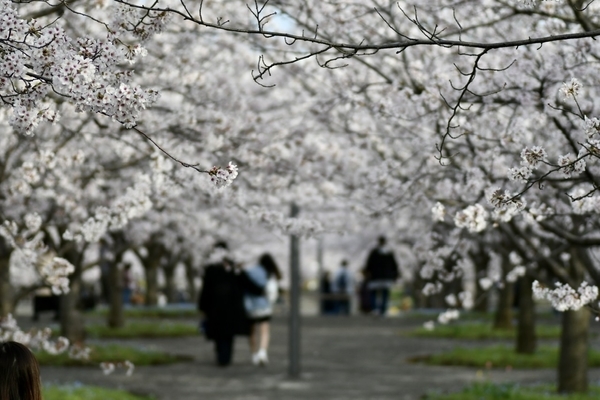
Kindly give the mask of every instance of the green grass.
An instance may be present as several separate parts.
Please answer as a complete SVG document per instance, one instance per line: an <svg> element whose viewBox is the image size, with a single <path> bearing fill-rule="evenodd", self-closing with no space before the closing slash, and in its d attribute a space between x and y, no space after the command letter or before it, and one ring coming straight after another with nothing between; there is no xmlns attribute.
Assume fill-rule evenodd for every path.
<svg viewBox="0 0 600 400"><path fill-rule="evenodd" d="M514 329L509 330L493 329L491 324L487 323L458 323L447 325L438 325L432 330L428 330L422 327L416 329L407 333L408 336L416 337L435 338L447 338L472 340L493 339L514 339L517 331ZM556 339L560 337L561 330L559 326L543 325L535 326L538 339Z"/></svg>
<svg viewBox="0 0 600 400"><path fill-rule="evenodd" d="M119 338L123 339L132 338L150 338L173 337L195 336L199 335L197 323L180 323L161 321L152 322L128 321L123 328L110 328L103 324L86 325L86 331L89 337L94 338Z"/></svg>
<svg viewBox="0 0 600 400"><path fill-rule="evenodd" d="M530 387L513 384L502 384L476 383L460 392L448 394L429 394L424 398L427 400L595 400L599 398L600 394L600 388L596 387L591 388L587 394L558 394L555 387L547 385Z"/></svg>
<svg viewBox="0 0 600 400"><path fill-rule="evenodd" d="M483 368L507 368L524 369L555 368L558 364L558 347L542 346L533 355L517 354L512 347L499 345L486 347L468 348L457 347L448 352L430 355L413 357L409 361L418 362L422 362L432 365L457 366L465 366ZM588 361L590 367L596 367L600 366L600 352L596 350L590 350Z"/></svg>
<svg viewBox="0 0 600 400"><path fill-rule="evenodd" d="M104 400L108 399L113 400L151 400L156 399L153 397L137 395L122 390L108 389L98 387L74 385L72 386L58 386L52 385L43 387L43 396L44 400Z"/></svg>
<svg viewBox="0 0 600 400"><path fill-rule="evenodd" d="M98 367L101 362L123 362L128 360L136 366L159 365L169 364L186 361L190 361L192 357L187 357L149 350L138 349L133 347L117 345L105 345L101 346L88 346L92 349L89 359L85 360L72 359L65 353L58 355L52 355L43 351L36 352L36 356L41 365L66 366L89 366Z"/></svg>
<svg viewBox="0 0 600 400"><path fill-rule="evenodd" d="M199 314L195 308L161 308L155 307L135 306L137 307L125 308L123 311L125 317L128 318L197 318ZM108 308L100 308L89 313L89 315L95 315L105 317L108 313Z"/></svg>

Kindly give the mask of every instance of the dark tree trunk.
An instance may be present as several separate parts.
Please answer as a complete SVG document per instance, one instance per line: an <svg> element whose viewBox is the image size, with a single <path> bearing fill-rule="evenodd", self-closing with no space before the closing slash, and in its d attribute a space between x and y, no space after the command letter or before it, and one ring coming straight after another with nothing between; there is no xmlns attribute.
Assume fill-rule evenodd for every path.
<svg viewBox="0 0 600 400"><path fill-rule="evenodd" d="M66 245L74 246L65 254L65 258L75 267L75 271L69 277L70 282L69 287L69 293L63 294L60 301L60 315L61 335L67 338L72 344L81 344L85 339L85 329L83 315L79 308L82 282L82 268L81 263L83 251L78 249L74 242Z"/></svg>
<svg viewBox="0 0 600 400"><path fill-rule="evenodd" d="M420 275L420 271L418 269L414 276L412 283L412 295L414 307L416 309L422 309L427 307L427 296L424 295L422 291L425 283L424 282Z"/></svg>
<svg viewBox="0 0 600 400"><path fill-rule="evenodd" d="M4 239L0 236L0 318L2 318L13 312L13 294L10 282L10 277L9 262L11 250L6 244Z"/></svg>
<svg viewBox="0 0 600 400"><path fill-rule="evenodd" d="M495 312L493 328L496 329L513 329L513 314L512 309L514 301L514 284L505 280L504 280L502 286L498 288L498 300L497 307ZM512 267L507 255L503 257L502 262L503 276L505 277Z"/></svg>
<svg viewBox="0 0 600 400"><path fill-rule="evenodd" d="M156 305L158 304L158 296L159 292L158 283L158 270L161 263L161 259L164 254L164 248L161 244L155 243L151 243L147 248L148 254L143 263L145 271L146 286L145 303L147 306Z"/></svg>
<svg viewBox="0 0 600 400"><path fill-rule="evenodd" d="M558 370L558 391L562 393L579 392L586 392L588 388L588 347L590 320L591 316L587 308L583 306L580 310L563 312L562 319L562 329L560 341L560 352ZM583 281L587 262L592 262L585 248L571 247L570 251L571 257L568 272L573 281L572 284L576 290Z"/></svg>
<svg viewBox="0 0 600 400"><path fill-rule="evenodd" d="M513 314L512 310L513 296L513 284L505 283L503 288L501 288L497 291L499 292L497 308L495 313L494 320L493 329L513 329Z"/></svg>
<svg viewBox="0 0 600 400"><path fill-rule="evenodd" d="M121 277L121 272L116 260L110 264L109 269L108 278L109 286L108 290L109 308L107 319L108 327L115 328L123 327L125 323L123 308L123 295L122 297L123 283Z"/></svg>
<svg viewBox="0 0 600 400"><path fill-rule="evenodd" d="M112 233L114 258L113 260L107 262L108 266L108 272L107 277L108 285L107 290L109 309L107 317L107 325L112 328L117 328L125 326L125 318L123 308L123 285L122 272L119 268L119 264L122 259L123 255L127 249L127 243L122 231Z"/></svg>
<svg viewBox="0 0 600 400"><path fill-rule="evenodd" d="M186 273L187 283L189 298L191 302L195 303L197 299L197 292L195 284L195 281L198 276L198 271L193 266L193 262L191 257L187 257L184 263Z"/></svg>
<svg viewBox="0 0 600 400"><path fill-rule="evenodd" d="M476 281L474 295L474 305L473 310L478 312L485 313L489 312L489 297L486 292L479 286L478 281L481 278L487 276L488 265L490 261L490 257L488 252L483 250L483 246L480 246L476 252L471 252L470 255L473 261L475 268L475 273Z"/></svg>
<svg viewBox="0 0 600 400"><path fill-rule="evenodd" d="M576 311L569 311L563 312L562 319L562 331L560 341L560 355L558 369L558 390L560 393L585 392L588 390L588 345L590 314L587 308L584 307Z"/></svg>
<svg viewBox="0 0 600 400"><path fill-rule="evenodd" d="M518 314L518 323L516 339L516 352L523 354L533 354L537 346L537 340L535 324L535 304L533 300L533 294L532 287L533 279L528 273L520 278L518 285L518 305L519 309Z"/></svg>
<svg viewBox="0 0 600 400"><path fill-rule="evenodd" d="M177 296L174 276L176 264L168 264L163 267L165 278L165 294L168 303L175 303L177 299L176 298Z"/></svg>

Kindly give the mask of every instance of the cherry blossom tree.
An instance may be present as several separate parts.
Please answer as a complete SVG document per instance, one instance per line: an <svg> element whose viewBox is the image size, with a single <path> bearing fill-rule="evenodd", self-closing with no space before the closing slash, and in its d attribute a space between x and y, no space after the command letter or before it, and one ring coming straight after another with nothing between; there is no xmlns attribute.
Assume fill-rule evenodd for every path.
<svg viewBox="0 0 600 400"><path fill-rule="evenodd" d="M236 13L211 20L209 8L200 3L200 10L156 8L206 27L232 33L249 33L273 42L280 39L298 52L290 58L276 45L265 49L253 77L263 85L276 68L314 58L324 67L337 68L349 63L344 72L335 71L330 74L344 83L340 102L326 109L330 121L345 121L338 129L357 136L378 129L372 138L377 141L386 161L395 156L392 129L399 130L404 152L418 151L419 146L407 145L407 131L418 132L420 141L436 145L436 157L446 170L435 175L430 168L419 182L429 200L440 200L452 206L455 226L474 232L491 229L490 222L499 227L502 235L511 236L516 234L530 261L539 260L574 291L563 289L559 297L565 301L565 321L575 318L578 306L595 298L593 289L578 288L586 274L593 275L594 269L589 257L589 246L595 246L594 219L577 217L594 209L594 167L583 163L595 157L596 122L593 118L593 102L579 95L580 88L595 72L595 54L587 50L598 33L594 2L507 2L492 1L481 4L441 2L420 7L404 3L359 5L340 2L324 5L305 2L260 4L248 5L254 26L250 26ZM582 369L565 360L569 358L569 330L565 328L559 383L560 391L585 390L586 380L563 375ZM545 243L549 234L562 243L579 246L569 251L572 260L562 265L554 261ZM276 19L275 10L293 20L288 31L268 30L267 23ZM404 178L395 179L386 187L398 197L400 190L393 186ZM378 196L378 202L401 208L389 197ZM566 105L559 97L561 93L575 103ZM382 54L389 49L396 49L400 54ZM269 55L282 61L266 62ZM473 15L473 6L485 12ZM509 179L525 182L520 187ZM417 188L413 180L407 179L413 189ZM398 108L411 106L410 112ZM366 196L365 204L374 205ZM313 93L320 93L305 83ZM565 322L565 327L579 325ZM588 138L579 138L587 131Z"/></svg>
<svg viewBox="0 0 600 400"><path fill-rule="evenodd" d="M598 123L595 108L597 57L593 40L599 33L596 1L469 1L397 2L229 1L140 4L121 0L109 3L2 3L0 94L3 106L2 194L5 205L1 271L6 271L15 248L31 257L19 267L56 252L53 265L73 266L70 291L75 296L85 248L107 234L121 236L122 249L135 247L152 265L160 249L188 250L187 256L201 261L203 245L215 236L250 235L255 223L287 233L308 234L356 229L372 220L385 220L397 243L411 243L420 262L420 276L431 280L424 291L442 294L450 309L439 322L456 318L458 306L473 306L473 294L460 283L468 273L474 279L481 253L493 253L489 282L508 282L520 274L530 280L542 270L558 278L562 285L555 289L533 286L537 295L549 298L564 312L559 391L584 391L587 386L582 343L572 338L587 333L587 305L596 299L598 277L590 254L596 245L596 168ZM299 204L303 217L290 219L286 211L292 202Z"/></svg>

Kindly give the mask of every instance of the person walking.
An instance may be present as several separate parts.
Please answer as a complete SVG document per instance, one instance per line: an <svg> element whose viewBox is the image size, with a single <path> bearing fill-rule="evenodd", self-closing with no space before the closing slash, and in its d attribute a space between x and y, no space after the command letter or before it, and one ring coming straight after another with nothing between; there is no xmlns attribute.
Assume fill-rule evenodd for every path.
<svg viewBox="0 0 600 400"><path fill-rule="evenodd" d="M367 287L369 294L371 306L374 314L383 316L387 313L390 289L400 276L399 268L393 253L387 246L387 241L385 236L379 236L377 245L369 254L364 271L365 278L367 281Z"/></svg>
<svg viewBox="0 0 600 400"><path fill-rule="evenodd" d="M322 274L319 280L320 307L321 315L331 315L335 313L335 302L332 298L332 292L331 275L329 271L325 270Z"/></svg>
<svg viewBox="0 0 600 400"><path fill-rule="evenodd" d="M354 281L348 268L348 260L342 260L339 268L336 272L332 284L332 291L335 295L335 314L348 315L350 314L351 298L353 291Z"/></svg>
<svg viewBox="0 0 600 400"><path fill-rule="evenodd" d="M132 266L130 262L125 262L122 269L121 274L121 279L122 301L123 305L127 306L131 304L131 297L134 292L135 288L135 284L132 273L131 268Z"/></svg>
<svg viewBox="0 0 600 400"><path fill-rule="evenodd" d="M198 301L198 310L203 313L203 325L207 339L214 341L216 360L217 365L225 367L231 364L233 356L234 344L234 336L239 335L249 336L251 327L250 322L246 315L244 305L244 293L262 294L264 288L256 286L231 258L228 252L227 242L220 241L215 244L212 257L212 262L204 268L201 292Z"/></svg>
<svg viewBox="0 0 600 400"><path fill-rule="evenodd" d="M273 306L277 299L279 290L279 282L281 279L281 274L277 265L272 256L268 253L264 253L259 259L258 264L251 267L246 270L246 274L255 285L263 288L263 293L259 294L247 293L244 297L246 312L251 321L251 329L249 338L249 342L252 355L252 364L265 366L268 362L268 349L270 338L270 323L273 313Z"/></svg>
<svg viewBox="0 0 600 400"><path fill-rule="evenodd" d="M41 382L38 361L31 351L24 345L20 343L12 341L0 343L0 399L5 400L42 400Z"/></svg>

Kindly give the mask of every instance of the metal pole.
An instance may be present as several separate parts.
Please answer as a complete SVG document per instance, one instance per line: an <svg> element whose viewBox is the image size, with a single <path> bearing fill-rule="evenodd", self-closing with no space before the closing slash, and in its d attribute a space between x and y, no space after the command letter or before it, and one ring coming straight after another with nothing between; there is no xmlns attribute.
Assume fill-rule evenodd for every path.
<svg viewBox="0 0 600 400"><path fill-rule="evenodd" d="M292 378L298 378L300 375L300 238L296 235L291 235L290 246L290 303L289 326L289 376ZM292 203L290 216L295 219L299 213L299 207L294 203Z"/></svg>
<svg viewBox="0 0 600 400"><path fill-rule="evenodd" d="M321 286L321 282L323 277L324 272L323 251L324 253L323 245L324 239L322 235L317 238L317 262L318 266L317 279L317 289L318 311L320 315L324 315L322 296L321 290L322 290Z"/></svg>

